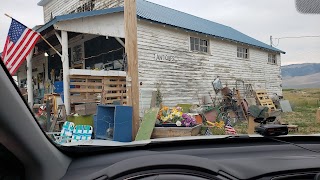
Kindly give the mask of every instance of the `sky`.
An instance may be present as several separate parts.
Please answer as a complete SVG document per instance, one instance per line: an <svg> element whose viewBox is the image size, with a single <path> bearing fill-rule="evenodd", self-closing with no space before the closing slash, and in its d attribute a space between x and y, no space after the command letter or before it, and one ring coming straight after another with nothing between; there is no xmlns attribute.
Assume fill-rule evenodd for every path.
<svg viewBox="0 0 320 180"><path fill-rule="evenodd" d="M239 31L265 43L270 44L270 34L275 38L309 36L320 36L320 15L301 14L295 10L295 0L204 0L148 0L150 1L206 19L229 26ZM8 17L4 16L4 12L15 18L27 26L32 28L36 25L43 24L43 16L42 7L36 5L40 0L12 0L4 2L0 7L0 51L2 51L11 21ZM304 38L286 39L274 40L274 46L286 52L282 57L282 65L306 63L320 63L320 37L316 38Z"/></svg>

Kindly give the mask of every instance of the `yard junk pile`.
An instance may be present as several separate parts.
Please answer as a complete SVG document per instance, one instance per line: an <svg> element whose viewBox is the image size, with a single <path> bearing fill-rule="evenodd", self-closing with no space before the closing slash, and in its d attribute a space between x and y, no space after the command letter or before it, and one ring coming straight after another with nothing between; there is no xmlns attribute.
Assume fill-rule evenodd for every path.
<svg viewBox="0 0 320 180"><path fill-rule="evenodd" d="M291 132L297 132L298 126L281 120L281 116L283 112L290 112L288 105L288 100L276 94L268 94L267 90L263 89L253 89L251 84L247 84L239 79L235 80L235 85L230 85L221 82L219 78L215 79L212 84L213 90L201 99L198 94L199 100L199 104L178 103L174 106L165 106L165 101L163 101L163 95L160 91L160 86L152 95L151 104L151 108L146 110L141 120L137 134L133 137L132 106L125 106L125 95L121 94L121 98L113 99L108 99L112 94L106 96L97 92L90 93L86 90L76 87L80 84L85 87L94 86L104 86L104 77L91 77L83 76L79 77L73 76L73 88L72 92L81 92L79 95L75 94L71 97L77 102L73 105L72 114L67 116L62 97L58 94L54 93L50 94L45 94L42 104L38 104L37 117L42 127L53 140L61 144L83 141L102 140L125 142L137 141L160 138L196 136L221 135L255 134L255 126L260 125L254 121L258 118L267 119L275 119L267 123L287 125ZM124 82L113 78L109 82L109 89L121 90ZM113 84L119 85L122 87L113 87ZM86 102L82 102L84 97L87 97ZM98 94L102 96L97 99ZM100 90L105 94L104 89ZM81 96L83 92L86 96ZM112 102L114 104L105 104Z"/></svg>
<svg viewBox="0 0 320 180"><path fill-rule="evenodd" d="M49 129L45 129L46 133L56 142L60 144L90 141L94 139L115 141L122 142L132 142L132 106L112 105L100 105L102 104L96 106L96 112L92 115L84 115L74 114L69 116L65 116L64 119L57 117L50 113L49 117L53 118L46 123L51 124Z"/></svg>
<svg viewBox="0 0 320 180"><path fill-rule="evenodd" d="M281 106L278 106L279 102L284 101L283 97L275 94L269 96L266 89L260 89L254 90L251 84L246 84L243 80L236 79L235 86L223 85L219 77L212 82L213 92L210 92L199 101L199 104L178 104L172 107L164 106L163 96L158 86L151 104L160 106L159 109L152 108L147 110L141 124L136 140L144 140L152 138L178 137L189 136L216 135L255 134L254 128L259 124L253 120L257 118L271 118L275 120L267 123L281 124ZM288 127L295 127L291 124L287 124Z"/></svg>

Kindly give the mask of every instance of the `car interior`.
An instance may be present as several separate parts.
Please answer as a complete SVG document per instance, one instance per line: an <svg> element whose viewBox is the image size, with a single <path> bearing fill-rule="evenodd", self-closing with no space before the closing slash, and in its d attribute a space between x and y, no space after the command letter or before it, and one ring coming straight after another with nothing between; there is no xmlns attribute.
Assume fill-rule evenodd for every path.
<svg viewBox="0 0 320 180"><path fill-rule="evenodd" d="M46 136L35 119L31 111L19 92L12 78L1 61L0 75L0 96L1 101L0 106L0 179L80 179L92 179L97 180L108 179L142 179L146 180L157 179L165 180L170 179L211 179L224 180L247 179L269 179L276 180L299 179L320 179L320 148L318 136L284 136L272 138L263 137L233 136L222 138L216 138L181 140L162 141L132 146L114 146L110 147L104 146L87 146L81 145L68 147L55 144Z"/></svg>

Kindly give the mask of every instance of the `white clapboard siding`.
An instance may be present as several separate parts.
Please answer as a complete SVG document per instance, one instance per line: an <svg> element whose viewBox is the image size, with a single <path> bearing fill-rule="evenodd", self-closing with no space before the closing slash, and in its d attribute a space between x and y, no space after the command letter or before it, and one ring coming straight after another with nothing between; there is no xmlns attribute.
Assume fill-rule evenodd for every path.
<svg viewBox="0 0 320 180"><path fill-rule="evenodd" d="M280 55L277 55L278 64L274 65L268 64L268 51L261 50L250 46L242 45L249 48L249 59L243 59L237 58L237 44L194 33L192 33L170 27L148 22L143 20L138 20L138 48L139 70L139 81L143 83L140 87L140 111L142 114L145 109L150 107L151 97L151 92L156 90L156 84L161 82L161 91L163 95L163 105L174 106L179 103L198 103L201 97L210 93L214 96L213 89L211 83L217 76L220 76L222 82L230 87L234 87L237 79L245 80L245 84L251 84L257 89L262 88L266 88L269 93L273 93L282 94L281 86L280 65ZM210 54L193 53L189 51L189 36L199 37L210 40ZM174 61L164 60L160 61L155 59L155 54L161 55L174 56Z"/></svg>
<svg viewBox="0 0 320 180"><path fill-rule="evenodd" d="M90 0L81 0L83 1L77 0L51 0L50 2L46 4L43 8L44 14L44 19L45 23L51 20L51 13L53 18L56 16L61 15L68 14L76 9L85 3L92 1ZM123 6L124 0L95 0L95 5L93 9L93 10L97 10L102 9Z"/></svg>

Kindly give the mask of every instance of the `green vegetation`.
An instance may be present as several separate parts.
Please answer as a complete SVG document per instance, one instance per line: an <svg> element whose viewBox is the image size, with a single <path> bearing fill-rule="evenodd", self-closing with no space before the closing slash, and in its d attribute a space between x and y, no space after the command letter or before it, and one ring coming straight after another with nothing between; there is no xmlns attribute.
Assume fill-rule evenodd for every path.
<svg viewBox="0 0 320 180"><path fill-rule="evenodd" d="M317 122L316 117L316 112L320 105L320 89L284 89L283 92L284 99L289 100L293 110L293 112L283 113L281 115L280 122L292 125L298 125L298 131L290 134L311 134L320 133L320 122ZM247 122L236 124L235 128L239 134L247 134Z"/></svg>
<svg viewBox="0 0 320 180"><path fill-rule="evenodd" d="M299 130L293 134L309 134L320 133L320 122L317 122L316 117L316 112L320 105L320 89L300 89L302 90L298 90L284 91L283 94L284 98L290 101L290 103L293 109L293 112L287 113L282 113L281 118L281 122L291 124L298 125Z"/></svg>

